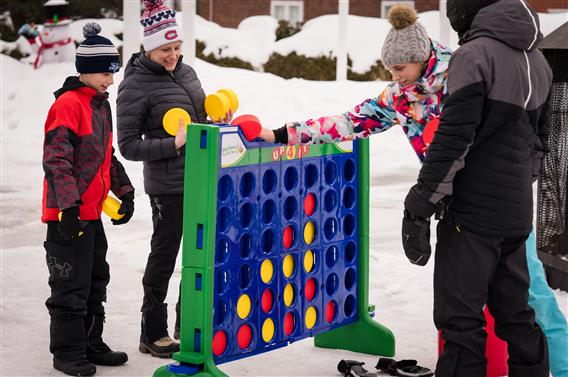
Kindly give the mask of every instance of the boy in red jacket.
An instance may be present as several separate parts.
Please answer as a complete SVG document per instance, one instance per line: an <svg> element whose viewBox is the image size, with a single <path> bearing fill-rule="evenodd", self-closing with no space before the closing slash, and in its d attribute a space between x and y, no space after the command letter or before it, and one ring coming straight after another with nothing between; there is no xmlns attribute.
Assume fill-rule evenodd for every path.
<svg viewBox="0 0 568 377"><path fill-rule="evenodd" d="M106 90L113 82L113 75L120 67L118 51L108 39L97 35L102 29L97 23L89 23L83 29L86 40L79 45L76 55L76 67L80 77L68 77L62 88L55 92L56 100L49 111L45 125L43 168L45 173L42 208L42 222L47 223L47 237L45 245L51 295L45 302L51 316L50 335L50 350L54 356L53 361L54 368L72 376L92 376L96 371L95 364L112 366L124 364L127 360L126 353L112 351L102 340L104 309L102 302L106 300L106 290L109 280L109 267L106 261L107 241L100 217L102 204L110 189L122 202L119 213L125 215L119 220L112 220L114 225L123 224L129 221L134 211L134 190L122 165L114 156L112 144L112 124L111 111Z"/></svg>

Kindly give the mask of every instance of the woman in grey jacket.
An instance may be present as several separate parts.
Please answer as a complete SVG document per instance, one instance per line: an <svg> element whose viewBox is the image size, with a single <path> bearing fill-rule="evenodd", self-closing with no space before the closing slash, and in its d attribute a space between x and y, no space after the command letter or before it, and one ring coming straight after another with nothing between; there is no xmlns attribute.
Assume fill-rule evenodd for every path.
<svg viewBox="0 0 568 377"><path fill-rule="evenodd" d="M169 337L167 323L167 306L164 302L170 278L173 272L182 236L184 164L185 127L180 118L180 129L175 137L168 135L162 125L162 117L171 108L181 108L188 112L194 123L206 123L206 114L204 108L205 93L195 72L190 66L182 63L181 50L182 39L181 31L175 20L175 11L167 8L158 0L145 0L145 10L141 22L144 27L143 47L146 52L133 54L127 65L124 78L119 87L117 103L118 144L120 152L127 160L143 161L144 185L145 191L149 196L152 209L153 232L151 240L151 248L143 278L144 296L143 300L140 344L139 351L159 357L170 357L172 353L179 350L179 344ZM176 329L179 333L179 299L176 308Z"/></svg>

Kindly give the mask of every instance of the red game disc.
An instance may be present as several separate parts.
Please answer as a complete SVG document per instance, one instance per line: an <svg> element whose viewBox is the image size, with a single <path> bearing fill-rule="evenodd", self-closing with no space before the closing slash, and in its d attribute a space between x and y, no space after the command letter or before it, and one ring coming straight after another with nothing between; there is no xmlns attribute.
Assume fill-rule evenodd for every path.
<svg viewBox="0 0 568 377"><path fill-rule="evenodd" d="M237 333L237 342L239 347L243 350L249 347L250 344L252 339L252 332L250 326L246 324L243 324L239 329Z"/></svg>
<svg viewBox="0 0 568 377"><path fill-rule="evenodd" d="M262 303L262 310L266 313L267 313L272 309L273 303L273 296L272 291L268 288L266 289L265 289L262 295L261 301Z"/></svg>
<svg viewBox="0 0 568 377"><path fill-rule="evenodd" d="M314 298L316 291L316 286L315 281L313 278L309 278L306 283L304 291L305 297L308 301L310 301Z"/></svg>
<svg viewBox="0 0 568 377"><path fill-rule="evenodd" d="M282 239L283 241L283 245L285 249L289 249L292 245L293 241L293 230L291 226L286 226L286 227L284 230Z"/></svg>
<svg viewBox="0 0 568 377"><path fill-rule="evenodd" d="M294 315L290 312L288 312L285 316L284 318L283 329L286 336L290 336L291 335L293 331L295 326L295 322Z"/></svg>
<svg viewBox="0 0 568 377"><path fill-rule="evenodd" d="M304 203L304 210L307 216L311 216L314 213L315 209L315 197L313 193L309 193L306 197Z"/></svg>
<svg viewBox="0 0 568 377"><path fill-rule="evenodd" d="M220 356L225 351L227 344L227 337L224 331L218 330L215 334L213 338L212 345L213 343L213 352L216 356Z"/></svg>
<svg viewBox="0 0 568 377"><path fill-rule="evenodd" d="M423 139L426 146L429 146L433 140L434 136L435 133L438 128L440 122L439 118L435 118L431 120L426 124L426 125L423 132Z"/></svg>
<svg viewBox="0 0 568 377"><path fill-rule="evenodd" d="M332 300L331 300L327 303L325 312L326 320L328 323L332 323L335 317L335 312L336 306L334 301Z"/></svg>

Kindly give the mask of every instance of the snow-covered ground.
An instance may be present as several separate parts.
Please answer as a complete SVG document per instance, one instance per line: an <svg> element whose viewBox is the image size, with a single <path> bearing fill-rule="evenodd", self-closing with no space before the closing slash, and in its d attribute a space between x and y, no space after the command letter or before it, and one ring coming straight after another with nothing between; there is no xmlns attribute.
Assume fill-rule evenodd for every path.
<svg viewBox="0 0 568 377"><path fill-rule="evenodd" d="M59 88L65 77L75 72L73 63L45 65L39 71L1 54L0 202L1 264L0 329L0 376L53 376L61 374L52 369L49 349L49 318L44 303L49 294L47 282L48 274L42 244L45 238L45 226L39 222L43 173L41 165L44 119L53 100L52 92ZM433 369L436 359L436 333L432 320L432 262L425 267L412 266L404 256L400 240L400 226L403 200L409 187L414 183L419 169L419 163L400 129L395 128L372 138L370 302L376 305L376 319L394 331L397 342L397 358L412 358ZM136 213L127 225L115 227L105 218L109 247L108 258L111 268L111 282L108 290L107 317L105 339L112 347L128 352L130 359L126 365L114 368L98 367L98 376L148 376L166 361L143 355L137 351L142 293L141 281L151 234L150 206L142 184L142 164L122 160L136 188ZM341 113L369 97L378 94L387 83L377 82L313 82L297 79L287 80L268 74L214 66L198 60L195 67L207 94L224 87L232 88L239 96L240 106L238 114L254 113L270 128L280 127L286 121L301 120L318 115ZM222 369L231 376L337 376L336 364L342 357L366 361L370 368L376 364L377 357L341 351L314 348L312 341L308 339L266 354L222 365ZM171 290L168 301L173 312L181 272L178 267L170 284ZM110 101L114 111L118 84L122 78L122 71L115 76L116 84L110 88ZM557 291L558 302L565 312L568 306L568 294ZM380 51L379 41L383 37L376 37L371 50Z"/></svg>

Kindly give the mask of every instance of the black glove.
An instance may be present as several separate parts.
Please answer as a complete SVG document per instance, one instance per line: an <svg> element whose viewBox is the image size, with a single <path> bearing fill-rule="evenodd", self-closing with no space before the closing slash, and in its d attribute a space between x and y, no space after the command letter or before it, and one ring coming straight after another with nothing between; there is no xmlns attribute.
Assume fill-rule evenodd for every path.
<svg viewBox="0 0 568 377"><path fill-rule="evenodd" d="M119 225L127 223L132 217L134 212L134 192L129 192L120 197L121 202L122 202L120 207L118 210L118 214L123 214L124 216L117 220L111 218L112 225Z"/></svg>
<svg viewBox="0 0 568 377"><path fill-rule="evenodd" d="M339 372L346 376L369 377L376 377L376 373L372 373L367 370L363 368L364 362L362 362L351 360L341 360L337 367Z"/></svg>
<svg viewBox="0 0 568 377"><path fill-rule="evenodd" d="M75 206L62 210L61 218L58 227L59 232L61 233L65 240L70 240L77 237L79 235L80 227L80 222L79 217L80 211L78 206Z"/></svg>
<svg viewBox="0 0 568 377"><path fill-rule="evenodd" d="M430 237L430 219L415 216L405 209L402 225L402 241L404 250L407 257L411 263L422 266L426 265L431 254Z"/></svg>

